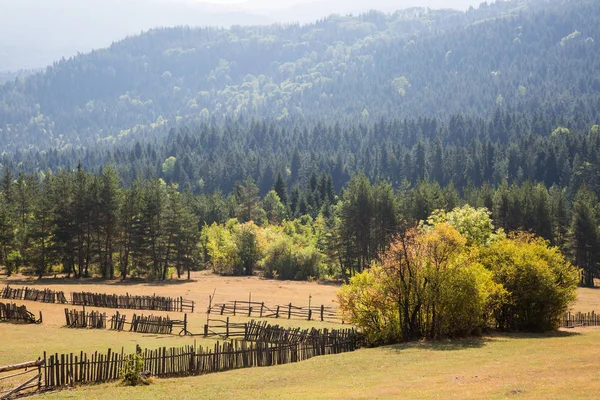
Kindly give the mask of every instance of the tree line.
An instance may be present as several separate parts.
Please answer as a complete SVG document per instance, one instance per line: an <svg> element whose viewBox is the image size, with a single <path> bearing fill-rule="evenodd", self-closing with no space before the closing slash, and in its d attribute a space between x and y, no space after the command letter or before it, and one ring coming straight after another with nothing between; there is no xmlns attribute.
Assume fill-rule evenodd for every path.
<svg viewBox="0 0 600 400"><path fill-rule="evenodd" d="M466 204L489 210L494 224L505 232L526 231L548 240L584 271L580 282L591 287L600 262L600 204L594 191L583 185L571 197L567 188L532 183L471 186L460 192L451 184L444 187L437 182L421 181L414 185L406 182L397 190L387 181L371 182L365 174L356 174L342 191L336 192L332 178L327 173L313 174L306 186L291 189L280 174L265 196L261 196L259 186L250 178L237 183L231 193L194 194L158 178L136 181L130 186L124 185L115 169L109 165L98 174L86 172L81 168L37 175L20 173L15 176L7 167L1 176L0 237L0 260L9 273L20 271L37 275L60 272L75 277L97 276L107 279L132 277L146 277L164 280L176 274L181 277L193 270L211 268L218 273L230 275L250 275L256 273L283 279L336 278L346 279L365 270L387 250L394 238L425 220L437 210L451 211Z"/></svg>
<svg viewBox="0 0 600 400"><path fill-rule="evenodd" d="M72 171L61 171L55 174L49 173L40 176L20 174L15 179L9 169L5 169L2 179L2 205L0 209L1 260L9 274L21 270L41 277L45 274L60 272L70 276L80 277L99 276L105 279L133 276L144 276L165 280L171 268L180 276L199 264L195 257L198 238L198 225L182 193L158 180L139 182L127 189L121 187L119 176L110 165L97 175L84 172L82 168Z"/></svg>
<svg viewBox="0 0 600 400"><path fill-rule="evenodd" d="M316 175L319 180L322 171L331 176L334 189L339 192L354 174L364 172L371 181L387 180L397 189L406 181L413 185L424 180L437 182L444 187L452 183L461 193L469 186L491 185L495 187L505 182L521 184L526 181L542 182L548 187L555 185L568 188L570 198L574 195L581 183L585 181L596 194L600 194L599 169L600 128L596 116L580 114L575 118L568 118L555 112L527 115L499 110L489 119L475 118L460 114L444 119L422 117L402 120L382 119L376 123L343 127L339 124L319 124L311 128L299 125L289 130L275 121L251 121L246 124L232 122L226 125L199 124L172 129L165 139L145 139L128 146L98 146L92 149L53 150L41 152L28 151L0 155L0 164L26 172L66 169L76 169L79 160L89 171L98 171L106 164L113 164L127 186L135 181L157 177L194 193L231 192L237 182L252 177L260 189L261 197L268 193L280 173L292 192L297 184L300 190Z"/></svg>

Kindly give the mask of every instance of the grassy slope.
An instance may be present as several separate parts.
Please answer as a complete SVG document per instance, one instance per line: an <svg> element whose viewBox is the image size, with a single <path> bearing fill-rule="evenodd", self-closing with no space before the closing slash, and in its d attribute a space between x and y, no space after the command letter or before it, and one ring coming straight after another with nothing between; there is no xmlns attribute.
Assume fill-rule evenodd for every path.
<svg viewBox="0 0 600 400"><path fill-rule="evenodd" d="M582 331L540 336L496 336L431 344L416 344L360 350L354 353L316 358L302 363L266 368L256 368L182 379L157 380L150 386L133 388L112 384L84 387L73 391L50 394L47 398L91 399L126 398L130 400L158 398L163 400L188 398L203 399L374 399L380 398L441 399L488 399L517 398L564 399L587 398L600 389L600 373L597 368L600 348L596 345L600 339L600 329L590 328Z"/></svg>
<svg viewBox="0 0 600 400"><path fill-rule="evenodd" d="M574 334L546 336L508 337L494 336L483 339L360 350L355 353L314 359L298 364L269 368L258 368L184 379L158 380L150 387L126 388L113 384L88 387L53 394L49 398L163 398L237 398L445 398L500 398L517 396L521 398L588 398L592 390L600 389L600 374L596 367L599 354L600 328L589 328ZM111 293L182 295L200 302L199 311L190 317L191 331L198 332L205 319L204 309L208 294L217 288L217 301L246 298L251 290L253 300L280 303L306 304L308 295L313 295L313 304L330 303L334 298L336 286L302 282L281 282L250 278L223 278L198 274L192 282L161 285L85 282L81 285L62 280L24 281L11 282L16 286L33 284L60 290L86 290ZM0 324L0 365L35 359L45 350L55 352L104 351L108 348L131 351L137 343L144 347L177 346L193 343L193 339L92 330L72 330L60 327L64 323L63 306L21 301L33 312L43 311L45 323L35 326ZM578 311L600 310L600 289L579 289L579 300L572 308ZM291 320L269 320L294 326L309 327L313 322ZM210 340L197 339L197 344L210 344ZM174 319L182 314L169 313ZM109 316L115 310L104 309Z"/></svg>

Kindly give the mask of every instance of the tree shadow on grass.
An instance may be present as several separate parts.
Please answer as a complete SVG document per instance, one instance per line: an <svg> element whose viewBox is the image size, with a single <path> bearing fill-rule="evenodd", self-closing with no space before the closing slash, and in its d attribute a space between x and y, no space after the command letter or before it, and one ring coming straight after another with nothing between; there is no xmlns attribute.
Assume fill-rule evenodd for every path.
<svg viewBox="0 0 600 400"><path fill-rule="evenodd" d="M490 343L508 339L537 339L560 338L567 338L581 335L581 332L560 330L556 331L543 333L524 333L520 332L512 333L493 332L481 337L474 337L458 339L453 339L434 341L421 341L397 344L388 347L394 351L402 351L410 349L420 349L438 351L453 351L477 348L481 348Z"/></svg>
<svg viewBox="0 0 600 400"><path fill-rule="evenodd" d="M582 334L581 332L564 329L560 330L542 333L510 332L512 333L496 333L495 335L500 338L505 337L505 338L522 339L537 339L560 338L565 338L579 336Z"/></svg>
<svg viewBox="0 0 600 400"><path fill-rule="evenodd" d="M401 351L411 349L419 349L441 351L451 351L468 349L473 348L479 348L483 347L488 343L494 341L494 338L486 337L472 337L472 338L432 341L423 341L404 343L393 345L390 348L396 351Z"/></svg>

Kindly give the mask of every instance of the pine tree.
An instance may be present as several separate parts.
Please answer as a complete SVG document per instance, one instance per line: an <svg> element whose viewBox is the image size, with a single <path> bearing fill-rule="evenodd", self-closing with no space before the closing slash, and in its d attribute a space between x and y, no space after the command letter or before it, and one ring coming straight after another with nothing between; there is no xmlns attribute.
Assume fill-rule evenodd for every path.
<svg viewBox="0 0 600 400"><path fill-rule="evenodd" d="M76 243L76 236L73 193L73 174L62 171L54 176L52 188L52 201L54 204L54 230L53 234L54 238L54 251L58 261L62 263L64 272L69 276L76 273L75 269L76 261L76 253L75 249Z"/></svg>
<svg viewBox="0 0 600 400"><path fill-rule="evenodd" d="M239 183L236 187L236 199L238 205L236 209L236 216L241 223L252 221L260 225L265 217L265 213L260 204L259 190L252 178L248 178L244 183Z"/></svg>
<svg viewBox="0 0 600 400"><path fill-rule="evenodd" d="M338 230L341 242L346 249L340 249L346 254L347 258L345 262L344 268L349 270L352 275L355 272L361 272L364 268L368 267L373 257L376 252L373 247L372 232L372 220L374 215L373 196L372 189L367 177L363 174L359 174L352 178L344 195L338 210L340 223ZM353 246L356 251L349 251L348 246Z"/></svg>
<svg viewBox="0 0 600 400"><path fill-rule="evenodd" d="M30 242L30 246L28 246L28 259L31 263L37 276L41 279L45 273L49 271L50 267L53 263L52 250L51 252L54 228L54 205L52 199L52 174L47 174L43 179L33 190L33 217L31 228L29 232Z"/></svg>
<svg viewBox="0 0 600 400"><path fill-rule="evenodd" d="M273 188L277 194L282 204L287 207L288 204L287 189L285 182L281 173L279 173L276 180L275 184Z"/></svg>
<svg viewBox="0 0 600 400"><path fill-rule="evenodd" d="M291 169L291 181L293 185L299 181L299 176L302 166L299 152L297 148L295 148L292 157L290 171Z"/></svg>
<svg viewBox="0 0 600 400"><path fill-rule="evenodd" d="M139 216L141 205L141 192L139 183L135 182L133 186L124 193L122 206L119 215L119 224L118 228L120 232L117 236L118 241L119 265L120 274L122 280L126 279L129 273L131 256L135 251L134 247L136 236L136 232L138 232Z"/></svg>
<svg viewBox="0 0 600 400"><path fill-rule="evenodd" d="M101 269L105 278L114 279L115 273L114 262L113 258L114 252L114 245L117 240L116 236L118 232L117 228L119 212L121 205L121 191L119 187L120 179L113 167L109 165L103 170L100 185L101 185L99 203L101 212L100 219L100 230L103 237L101 265Z"/></svg>
<svg viewBox="0 0 600 400"><path fill-rule="evenodd" d="M598 217L596 207L598 203L597 197L584 184L578 191L573 202L573 214L571 224L571 247L573 252L576 265L583 269L582 284L589 287L594 287L594 279L598 273L600 237L598 230Z"/></svg>

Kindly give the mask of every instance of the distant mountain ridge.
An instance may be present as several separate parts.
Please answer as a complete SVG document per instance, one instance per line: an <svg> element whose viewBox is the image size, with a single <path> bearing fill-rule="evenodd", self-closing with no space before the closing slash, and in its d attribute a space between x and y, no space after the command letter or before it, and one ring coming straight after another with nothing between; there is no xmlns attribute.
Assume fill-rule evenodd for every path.
<svg viewBox="0 0 600 400"><path fill-rule="evenodd" d="M351 13L357 14L372 9L378 9L389 12L418 5L426 7L466 9L469 4L476 4L476 0L454 0L450 2L438 0L415 1L411 0L384 0L343 2L338 0L326 0L315 2L311 0L288 0L281 2L269 0L248 0L244 2L214 2L218 0L18 0L0 0L0 72L46 67L56 61L95 49L107 47L113 42L154 28L180 26L203 27L211 26L218 27L261 25L277 22L310 22L335 13L343 15Z"/></svg>
<svg viewBox="0 0 600 400"><path fill-rule="evenodd" d="M375 121L384 116L399 118L418 115L442 117L457 113L484 116L501 107L534 112L542 107L559 109L565 113L590 112L600 92L600 53L596 47L600 37L600 2L589 0L575 2L515 0L488 5L467 12L415 9L389 14L370 12L357 17L333 16L312 24L199 29L183 28L154 29L140 36L133 36L100 50L59 62L44 72L0 85L0 145L5 152L21 148L47 149L131 140L150 131L193 121L224 121L228 119L268 118L292 125L301 122L338 121L343 124Z"/></svg>

